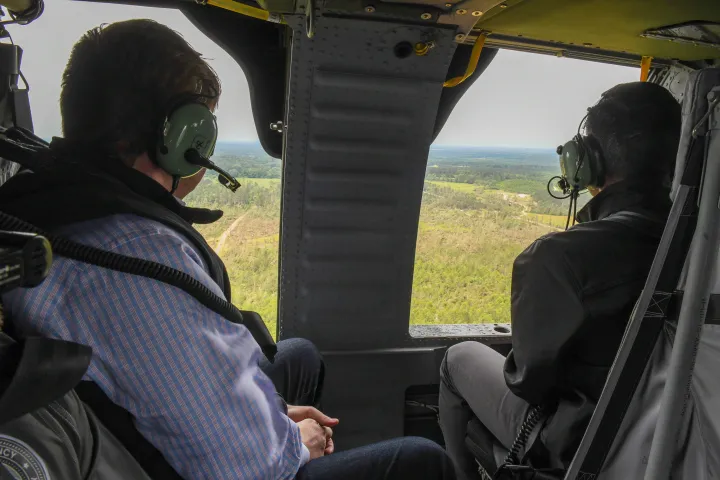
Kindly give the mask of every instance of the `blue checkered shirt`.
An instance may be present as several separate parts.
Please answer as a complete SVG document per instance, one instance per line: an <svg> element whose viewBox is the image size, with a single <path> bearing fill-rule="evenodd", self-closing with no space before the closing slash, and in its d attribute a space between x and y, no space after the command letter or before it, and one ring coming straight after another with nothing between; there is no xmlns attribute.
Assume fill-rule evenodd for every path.
<svg viewBox="0 0 720 480"><path fill-rule="evenodd" d="M291 479L308 459L309 453L302 443L298 427L278 408L273 384L258 367L261 350L244 326L233 324L206 308L185 292L159 282L57 257L48 278L37 288L12 292L4 297L5 307L20 332L74 341L93 347L93 360L86 377L99 385L112 401L133 414L140 433L159 450L173 467L186 479ZM151 260L188 273L222 296L222 291L212 279L202 258L185 238L159 223L132 215L116 215L70 226L60 232L73 240L110 251Z"/></svg>

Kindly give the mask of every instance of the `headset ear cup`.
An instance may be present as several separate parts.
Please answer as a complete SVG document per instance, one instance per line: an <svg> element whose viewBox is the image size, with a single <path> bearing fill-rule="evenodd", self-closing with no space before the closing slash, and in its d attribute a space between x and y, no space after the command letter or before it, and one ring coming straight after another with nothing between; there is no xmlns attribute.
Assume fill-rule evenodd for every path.
<svg viewBox="0 0 720 480"><path fill-rule="evenodd" d="M213 152L218 135L216 118L206 105L196 102L182 104L176 108L167 116L160 132L155 154L156 162L161 168L174 177L187 177L198 173L202 167L188 162L185 157L185 153L190 149L194 149L204 158L208 158Z"/></svg>
<svg viewBox="0 0 720 480"><path fill-rule="evenodd" d="M600 144L594 136L589 135L583 138L584 147L585 145L586 156L591 172L591 177L589 183L590 186L601 187L605 184L605 163L604 158Z"/></svg>
<svg viewBox="0 0 720 480"><path fill-rule="evenodd" d="M566 181L569 187L574 187L578 182L578 174L579 176L578 166L581 158L582 146L577 140L577 138L573 138L573 139L564 144L560 149L559 147L561 175Z"/></svg>

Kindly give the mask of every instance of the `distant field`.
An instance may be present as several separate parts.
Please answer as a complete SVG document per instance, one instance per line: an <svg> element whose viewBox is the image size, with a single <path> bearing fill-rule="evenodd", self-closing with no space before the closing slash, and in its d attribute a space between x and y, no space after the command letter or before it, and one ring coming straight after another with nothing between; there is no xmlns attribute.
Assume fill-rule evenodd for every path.
<svg viewBox="0 0 720 480"><path fill-rule="evenodd" d="M264 187L275 185L279 185L281 179L273 178L237 178L241 185L252 182Z"/></svg>
<svg viewBox="0 0 720 480"><path fill-rule="evenodd" d="M476 190L477 186L472 184L464 183L453 182L441 181L433 181L429 180L425 182L427 183L441 187L445 187L450 188L456 191L467 193L472 193Z"/></svg>
<svg viewBox="0 0 720 480"><path fill-rule="evenodd" d="M548 215L525 214L522 203L507 201L503 193L468 184L448 182L428 182L421 212L416 256L410 324L509 322L510 283L513 259L538 237L552 230L559 217ZM220 206L225 212L224 218L214 224L197 227L226 263L233 291L233 301L238 307L252 309L260 313L274 335L277 323L279 196L278 179L243 179L245 189L241 195L231 194L211 180L204 181L188 201L195 205Z"/></svg>
<svg viewBox="0 0 720 480"><path fill-rule="evenodd" d="M538 237L548 232L548 227L533 224L490 210L472 211L431 207L422 209L415 264L410 324L490 323L510 321L510 286L512 267L515 257Z"/></svg>
<svg viewBox="0 0 720 480"><path fill-rule="evenodd" d="M567 216L550 215L542 214L528 213L527 217L540 223L551 226L564 229L567 221Z"/></svg>

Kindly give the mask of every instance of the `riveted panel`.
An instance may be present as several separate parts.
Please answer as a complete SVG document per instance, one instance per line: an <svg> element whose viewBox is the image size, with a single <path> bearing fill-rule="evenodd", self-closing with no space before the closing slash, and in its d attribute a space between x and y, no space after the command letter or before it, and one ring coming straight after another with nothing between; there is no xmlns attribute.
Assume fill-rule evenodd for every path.
<svg viewBox="0 0 720 480"><path fill-rule="evenodd" d="M455 48L453 28L416 26L319 16L316 20L314 38L306 38L304 23L294 33L289 81L281 238L280 305L280 337L301 336L311 339L322 349L356 349L408 345L415 341L407 334L416 237L426 163L443 82ZM411 48L415 43L431 40L435 45L426 56L415 55Z"/></svg>

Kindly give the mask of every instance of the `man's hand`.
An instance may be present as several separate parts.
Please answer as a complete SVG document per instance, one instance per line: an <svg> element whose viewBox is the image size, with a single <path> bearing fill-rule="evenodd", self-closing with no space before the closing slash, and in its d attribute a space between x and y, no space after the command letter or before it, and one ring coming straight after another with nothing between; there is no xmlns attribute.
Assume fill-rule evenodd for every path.
<svg viewBox="0 0 720 480"><path fill-rule="evenodd" d="M333 434L333 432L331 428L327 427L322 427L325 431L326 437L326 446L324 452L325 455L329 455L333 453L334 451L334 442L332 438Z"/></svg>
<svg viewBox="0 0 720 480"><path fill-rule="evenodd" d="M297 423L298 423L306 419L312 419L318 422L321 426L328 427L334 427L339 423L339 419L332 418L327 416L315 408L307 406L298 406L288 405L288 411L287 416Z"/></svg>
<svg viewBox="0 0 720 480"><path fill-rule="evenodd" d="M316 459L325 455L327 446L327 438L326 427L321 426L318 422L313 419L306 419L296 423L300 430L302 442L308 449L310 453L310 460Z"/></svg>
<svg viewBox="0 0 720 480"><path fill-rule="evenodd" d="M324 454L327 455L334 453L334 443L332 439L333 433L332 429L329 427L333 427L340 423L338 419L332 418L327 416L315 408L306 406L296 406L288 405L288 417L300 425L300 423L308 419L314 420L324 429L325 433L326 445L324 450Z"/></svg>

